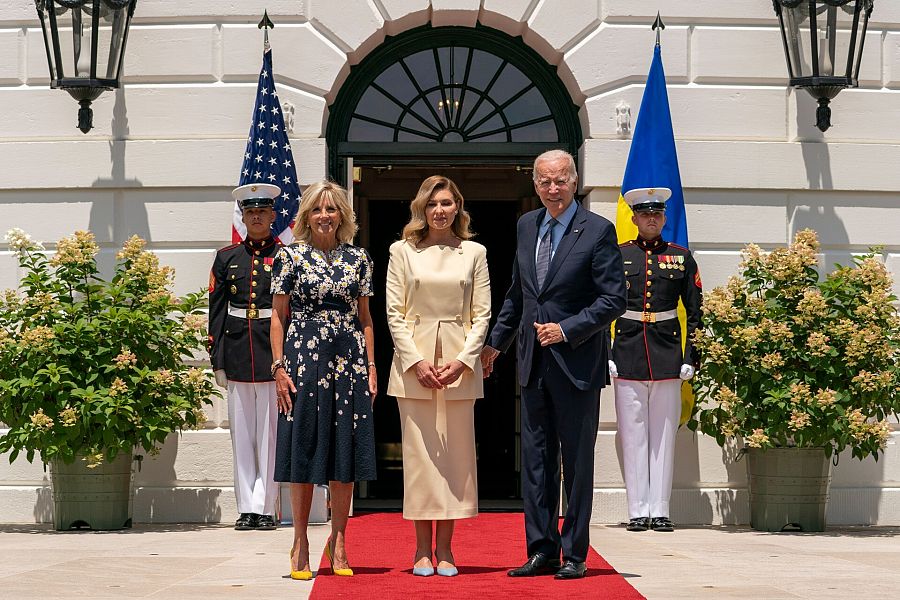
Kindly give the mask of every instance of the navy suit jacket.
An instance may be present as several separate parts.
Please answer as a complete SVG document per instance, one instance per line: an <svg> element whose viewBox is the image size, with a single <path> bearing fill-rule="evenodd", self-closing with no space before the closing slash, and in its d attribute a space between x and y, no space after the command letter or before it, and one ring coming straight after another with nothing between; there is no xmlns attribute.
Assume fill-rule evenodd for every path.
<svg viewBox="0 0 900 600"><path fill-rule="evenodd" d="M518 376L520 385L526 386L530 384L535 349L540 347L533 324L555 322L561 326L568 340L548 346L554 359L578 390L601 389L608 381L609 329L611 322L625 312L626 290L622 261L613 224L579 205L570 225L559 242L542 287L538 289L536 277L535 260L538 228L547 210L543 208L527 213L520 218L517 225L517 252L513 267L512 282L487 343L493 348L505 352L517 337Z"/></svg>

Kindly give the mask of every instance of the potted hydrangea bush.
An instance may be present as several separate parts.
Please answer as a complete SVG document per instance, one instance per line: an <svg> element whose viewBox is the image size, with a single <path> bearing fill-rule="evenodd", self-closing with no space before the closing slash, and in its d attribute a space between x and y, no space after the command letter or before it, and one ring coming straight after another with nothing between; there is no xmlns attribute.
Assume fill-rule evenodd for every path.
<svg viewBox="0 0 900 600"><path fill-rule="evenodd" d="M702 365L693 383L698 400L689 426L713 437L722 445L741 439L748 456L752 527L764 530L779 530L790 524L805 530L823 530L832 459L848 447L854 458L879 457L890 435L889 417L900 409L900 325L891 278L875 249L821 277L818 265L819 242L814 231L803 229L789 246L765 253L752 243L743 250L740 274L704 296L703 328L696 331L695 344L702 353Z"/></svg>
<svg viewBox="0 0 900 600"><path fill-rule="evenodd" d="M48 253L21 230L13 229L5 238L17 257L21 273L19 289L6 291L0 299L0 421L7 430L0 437L0 452L8 453L10 463L23 453L29 462L37 455L50 470L57 529L85 524L97 530L130 527L133 492L133 453L137 449L154 455L170 433L201 426L206 420L202 407L215 394L212 382L203 370L184 362L204 348L206 316L202 313L206 295L200 291L178 298L171 291L174 273L170 267L160 266L156 256L145 249L145 242L136 236L128 240L118 254L114 272L109 280L101 277L96 260L99 249L92 234L81 231L58 241L55 253Z"/></svg>

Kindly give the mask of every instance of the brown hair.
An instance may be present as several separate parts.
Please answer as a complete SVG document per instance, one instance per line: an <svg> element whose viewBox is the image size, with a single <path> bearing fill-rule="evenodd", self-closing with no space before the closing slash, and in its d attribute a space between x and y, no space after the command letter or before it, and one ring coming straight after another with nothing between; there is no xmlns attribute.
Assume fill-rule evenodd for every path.
<svg viewBox="0 0 900 600"><path fill-rule="evenodd" d="M458 211L451 225L451 229L454 235L462 240L469 240L475 235L470 229L470 215L464 210L464 199L455 183L447 177L435 175L425 179L422 183L415 198L410 202L410 220L404 228L402 234L402 239L406 240L415 245L422 241L427 234L428 228L427 221L425 217L425 207L438 191L448 190L452 195Z"/></svg>
<svg viewBox="0 0 900 600"><path fill-rule="evenodd" d="M345 189L332 181L324 180L307 187L302 194L294 226L292 230L295 240L309 242L311 238L311 231L309 227L309 215L313 208L319 205L323 197L331 201L339 211L341 221L336 232L336 238L339 243L351 243L358 229L355 218L355 214L349 200Z"/></svg>

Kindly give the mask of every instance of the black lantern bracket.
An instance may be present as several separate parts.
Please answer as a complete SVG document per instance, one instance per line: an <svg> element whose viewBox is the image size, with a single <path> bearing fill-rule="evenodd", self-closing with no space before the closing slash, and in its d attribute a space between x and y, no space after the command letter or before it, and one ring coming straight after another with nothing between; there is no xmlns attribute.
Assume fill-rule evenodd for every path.
<svg viewBox="0 0 900 600"><path fill-rule="evenodd" d="M772 0L774 9L779 21L787 64L790 85L795 88L804 89L817 100L816 127L825 133L831 126L831 102L842 89L858 87L859 74L868 22L874 7L874 0ZM837 40L842 37L847 39L846 44L839 45ZM847 52L838 54L838 48L844 48Z"/></svg>
<svg viewBox="0 0 900 600"><path fill-rule="evenodd" d="M105 91L118 88L130 23L138 0L34 0L41 25L48 64L51 89L63 89L79 102L78 127L86 135L92 128L93 111L90 104ZM71 43L64 41L67 36L71 36Z"/></svg>

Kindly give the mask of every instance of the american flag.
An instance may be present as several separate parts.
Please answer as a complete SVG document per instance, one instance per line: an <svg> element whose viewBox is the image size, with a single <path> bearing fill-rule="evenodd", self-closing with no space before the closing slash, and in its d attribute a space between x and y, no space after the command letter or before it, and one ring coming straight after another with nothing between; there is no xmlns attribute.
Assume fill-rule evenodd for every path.
<svg viewBox="0 0 900 600"><path fill-rule="evenodd" d="M272 226L272 233L287 245L292 241L291 227L297 212L301 195L291 149L275 85L272 66L271 48L266 47L263 54L263 62L259 77L255 106L241 172L239 185L251 183L267 183L279 186L283 193L275 201L274 207L276 218ZM232 240L236 243L246 238L246 228L241 219L241 209L236 201L234 210Z"/></svg>

